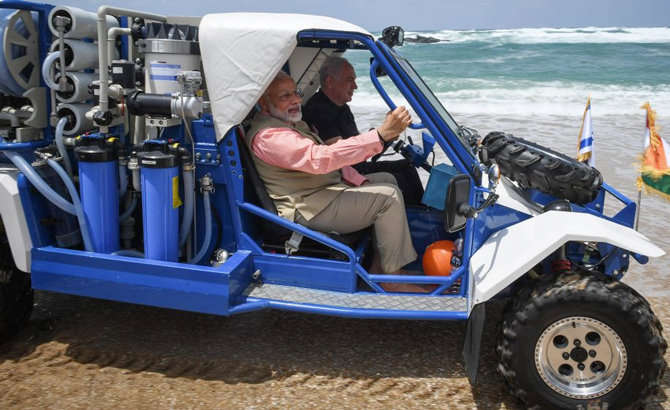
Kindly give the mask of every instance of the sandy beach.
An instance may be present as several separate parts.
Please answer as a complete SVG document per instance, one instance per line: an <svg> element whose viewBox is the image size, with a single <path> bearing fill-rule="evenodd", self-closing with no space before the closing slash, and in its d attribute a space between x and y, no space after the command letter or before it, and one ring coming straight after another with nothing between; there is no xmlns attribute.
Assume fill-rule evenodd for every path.
<svg viewBox="0 0 670 410"><path fill-rule="evenodd" d="M499 303L488 310L489 325L485 331L478 385L471 387L464 373L461 353L465 323L341 319L274 311L260 312L227 318L39 292L34 315L26 329L10 342L0 345L0 407L4 409L195 409L437 408L519 409L523 407L507 393L503 378L497 374L494 347L501 308ZM670 325L670 304L668 298L651 298L652 305L667 329ZM651 409L669 408L670 375L666 372L661 391L654 399Z"/></svg>

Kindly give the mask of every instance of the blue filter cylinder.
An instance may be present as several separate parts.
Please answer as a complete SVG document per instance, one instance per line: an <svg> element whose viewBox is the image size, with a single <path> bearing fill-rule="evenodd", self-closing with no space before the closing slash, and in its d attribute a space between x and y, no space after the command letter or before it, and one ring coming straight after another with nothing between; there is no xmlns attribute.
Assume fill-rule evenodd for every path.
<svg viewBox="0 0 670 410"><path fill-rule="evenodd" d="M161 141L148 141L143 144L143 149L137 155L141 170L144 250L145 258L150 259L177 262L179 254L178 250L179 234L179 207L183 204L179 195L179 155L167 144Z"/></svg>
<svg viewBox="0 0 670 410"><path fill-rule="evenodd" d="M118 140L114 138L90 137L90 136L77 138L75 152L79 162L79 176L81 203L89 227L92 244L95 252L104 253L111 253L120 250L119 227L119 207Z"/></svg>

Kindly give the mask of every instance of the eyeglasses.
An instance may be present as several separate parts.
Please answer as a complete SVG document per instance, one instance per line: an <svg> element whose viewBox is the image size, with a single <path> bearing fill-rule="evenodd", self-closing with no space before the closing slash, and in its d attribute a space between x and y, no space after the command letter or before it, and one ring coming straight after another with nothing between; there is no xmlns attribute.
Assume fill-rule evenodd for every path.
<svg viewBox="0 0 670 410"><path fill-rule="evenodd" d="M302 90L300 89L296 89L295 91L291 92L285 92L279 95L278 98L280 101L284 102L288 101L295 96L301 98L303 98L304 94Z"/></svg>

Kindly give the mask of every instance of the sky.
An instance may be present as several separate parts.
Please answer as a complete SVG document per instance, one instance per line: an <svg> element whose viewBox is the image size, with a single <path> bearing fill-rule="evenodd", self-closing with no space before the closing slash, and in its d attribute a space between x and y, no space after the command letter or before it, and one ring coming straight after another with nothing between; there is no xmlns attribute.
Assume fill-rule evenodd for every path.
<svg viewBox="0 0 670 410"><path fill-rule="evenodd" d="M377 31L389 25L400 25L408 31L446 29L490 29L532 27L649 27L670 26L670 0L383 0L332 0L328 1L306 0L256 0L252 1L210 0L151 0L147 1L127 0L76 0L56 1L42 0L47 3L68 5L94 11L103 4L174 16L201 16L209 13L242 11L299 13L325 15L342 19L358 25L370 31Z"/></svg>

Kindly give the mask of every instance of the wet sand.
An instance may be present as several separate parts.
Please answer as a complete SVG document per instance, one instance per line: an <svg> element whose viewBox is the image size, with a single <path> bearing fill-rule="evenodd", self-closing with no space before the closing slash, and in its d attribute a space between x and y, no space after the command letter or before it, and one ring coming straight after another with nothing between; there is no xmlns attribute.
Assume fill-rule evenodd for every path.
<svg viewBox="0 0 670 410"><path fill-rule="evenodd" d="M259 312L228 318L39 292L35 312L28 326L12 341L0 345L0 409L54 408L59 409L145 409L200 408L204 409L317 408L443 408L520 409L520 405L507 393L503 379L497 374L494 348L501 305L488 310L489 325L485 331L478 385L472 388L465 377L461 355L465 327L464 323L343 319L273 311ZM668 299L651 298L654 309L666 327L670 327L670 304ZM670 391L670 376L667 371L660 391L650 409L670 408L666 398Z"/></svg>

